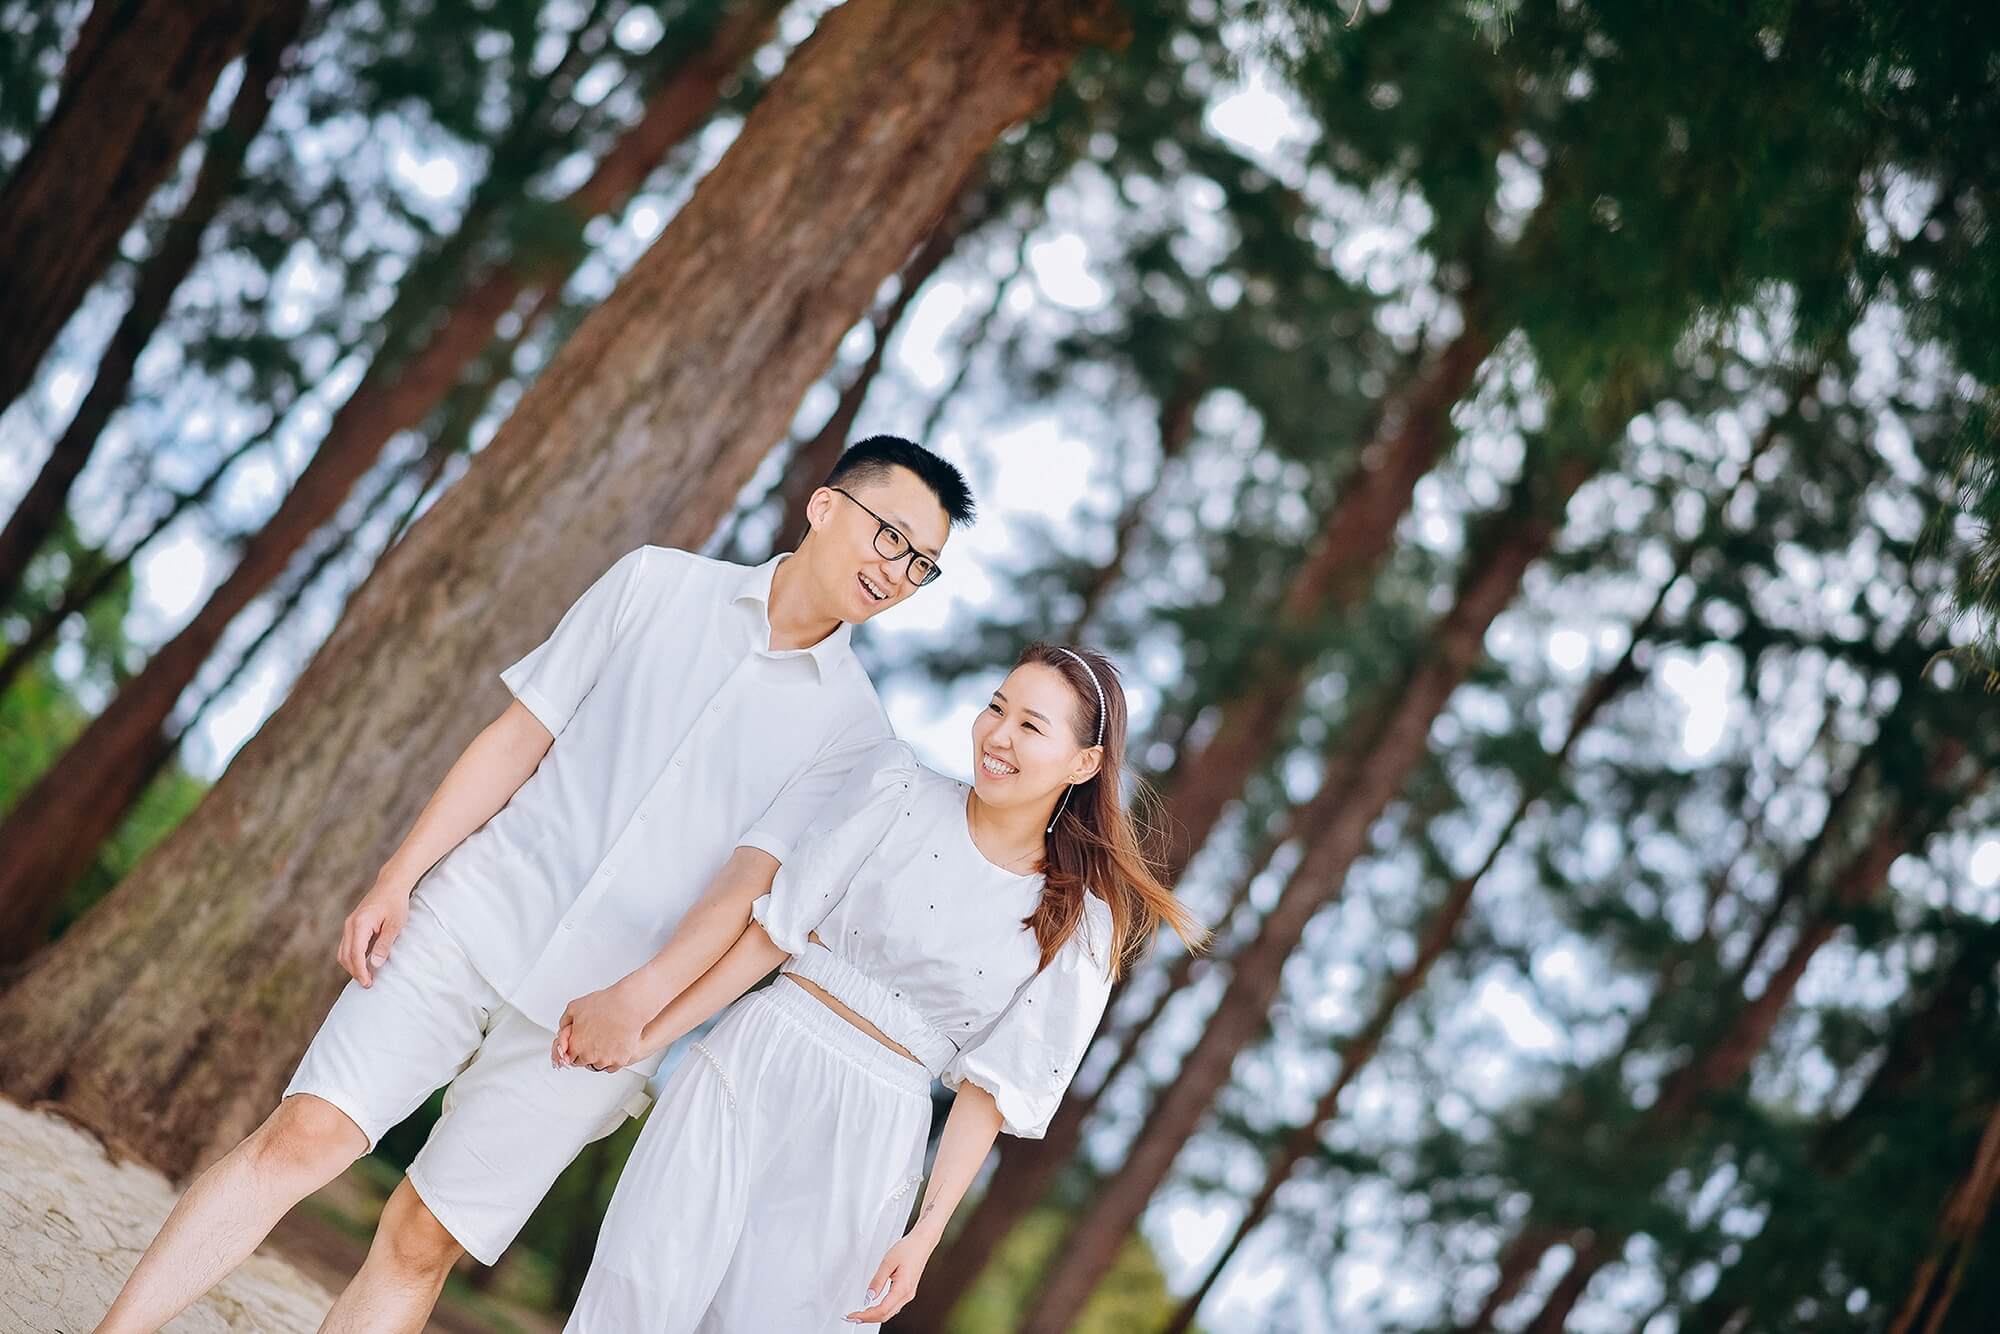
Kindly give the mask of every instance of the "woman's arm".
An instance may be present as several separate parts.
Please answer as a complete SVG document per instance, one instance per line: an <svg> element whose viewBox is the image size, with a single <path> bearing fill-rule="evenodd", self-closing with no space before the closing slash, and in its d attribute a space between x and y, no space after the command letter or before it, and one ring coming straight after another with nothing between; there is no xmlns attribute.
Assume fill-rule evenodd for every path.
<svg viewBox="0 0 2000 1334"><path fill-rule="evenodd" d="M615 988L572 1002L551 1050L555 1065L582 1065L605 1072L618 1070L662 1050L734 1001L789 956L772 942L760 924L751 920L738 934L734 943L692 984L683 989L635 1030L628 1046L621 1037L615 1049L603 1049L585 1029L588 1019L578 1020L579 1009ZM689 951L676 951L672 940L659 958L675 953L677 963L685 960Z"/></svg>
<svg viewBox="0 0 2000 1334"><path fill-rule="evenodd" d="M991 1149L1002 1125L1003 1117L991 1093L967 1080L960 1085L944 1128L920 1212L907 1234L887 1252L869 1284L871 1307L848 1314L847 1319L860 1323L881 1323L893 1317L914 1296L925 1265L937 1245L950 1218Z"/></svg>
<svg viewBox="0 0 2000 1334"><path fill-rule="evenodd" d="M774 943L760 923L753 921L748 924L733 947L693 984L685 989L644 1027L641 1038L642 1056L661 1051L728 1006L789 957L787 952Z"/></svg>
<svg viewBox="0 0 2000 1334"><path fill-rule="evenodd" d="M742 936L755 900L770 889L780 863L766 851L739 845L695 905L688 910L658 954L614 984L572 1001L561 1018L555 1049L557 1065L576 1064L607 1070L630 1065L649 1053L640 1049L641 1030L687 987L711 969Z"/></svg>

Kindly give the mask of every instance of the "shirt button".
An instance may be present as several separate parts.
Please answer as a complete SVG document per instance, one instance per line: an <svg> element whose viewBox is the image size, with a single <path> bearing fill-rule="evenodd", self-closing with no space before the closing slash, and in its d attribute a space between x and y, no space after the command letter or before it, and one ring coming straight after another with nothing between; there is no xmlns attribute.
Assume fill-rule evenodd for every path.
<svg viewBox="0 0 2000 1334"><path fill-rule="evenodd" d="M562 924L562 930L569 932L574 930L574 923L570 921L564 921Z"/></svg>
<svg viewBox="0 0 2000 1334"><path fill-rule="evenodd" d="M646 821L648 817L647 813L642 811L638 816L638 820L642 823Z"/></svg>

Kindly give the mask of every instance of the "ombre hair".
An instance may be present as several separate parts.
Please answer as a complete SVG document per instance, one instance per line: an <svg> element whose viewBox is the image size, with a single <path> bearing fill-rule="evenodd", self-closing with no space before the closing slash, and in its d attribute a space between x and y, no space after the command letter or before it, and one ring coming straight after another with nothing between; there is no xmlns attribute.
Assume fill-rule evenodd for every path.
<svg viewBox="0 0 2000 1334"><path fill-rule="evenodd" d="M1046 834L1042 867L1045 889L1028 924L1035 930L1045 967L1084 920L1085 894L1095 892L1110 908L1115 942L1109 966L1115 979L1140 955L1161 923L1170 926L1190 949L1201 949L1209 933L1162 881L1157 865L1145 850L1141 829L1126 803L1124 757L1128 728L1126 700L1119 674L1109 658L1093 649L1036 642L1025 647L1015 667L1033 664L1055 671L1069 687L1074 700L1072 735L1081 748L1101 743L1103 754L1097 774L1073 787L1059 806L1053 829ZM1135 777L1130 780L1143 796L1144 784Z"/></svg>

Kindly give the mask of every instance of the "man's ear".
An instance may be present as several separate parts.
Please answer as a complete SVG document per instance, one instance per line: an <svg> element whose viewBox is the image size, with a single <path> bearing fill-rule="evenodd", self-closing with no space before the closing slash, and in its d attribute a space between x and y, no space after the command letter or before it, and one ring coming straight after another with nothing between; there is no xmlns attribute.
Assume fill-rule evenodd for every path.
<svg viewBox="0 0 2000 1334"><path fill-rule="evenodd" d="M829 488L822 486L815 489L809 497L804 511L810 528L816 530L826 524L835 500L835 495Z"/></svg>

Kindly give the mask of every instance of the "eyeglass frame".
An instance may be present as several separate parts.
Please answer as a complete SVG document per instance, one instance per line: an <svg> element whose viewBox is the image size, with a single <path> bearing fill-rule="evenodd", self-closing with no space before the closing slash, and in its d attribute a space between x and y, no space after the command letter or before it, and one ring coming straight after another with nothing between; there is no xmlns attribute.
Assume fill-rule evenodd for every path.
<svg viewBox="0 0 2000 1334"><path fill-rule="evenodd" d="M942 575L941 565L936 559L920 552L903 531L901 526L884 518L840 486L829 486L828 489L844 496L877 522L879 527L872 542L877 555L893 564L898 561L906 562L906 576L916 588L926 587ZM906 549L900 555L882 551L880 544L883 534L892 531L904 544ZM924 559L930 570L928 577L917 578L914 568L915 559Z"/></svg>

